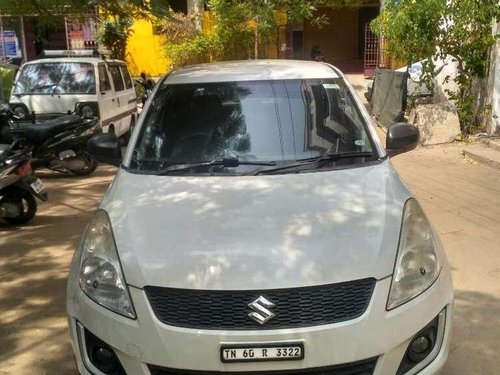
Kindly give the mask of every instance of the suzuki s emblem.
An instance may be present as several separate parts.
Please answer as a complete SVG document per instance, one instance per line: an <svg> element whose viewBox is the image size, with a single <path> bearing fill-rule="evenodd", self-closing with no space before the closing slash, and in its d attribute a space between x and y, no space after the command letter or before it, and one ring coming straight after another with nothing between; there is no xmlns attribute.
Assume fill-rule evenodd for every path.
<svg viewBox="0 0 500 375"><path fill-rule="evenodd" d="M265 323L274 318L276 315L271 309L276 306L264 297L260 296L259 298L252 302L247 305L254 311L248 314L248 316L261 325L265 324Z"/></svg>

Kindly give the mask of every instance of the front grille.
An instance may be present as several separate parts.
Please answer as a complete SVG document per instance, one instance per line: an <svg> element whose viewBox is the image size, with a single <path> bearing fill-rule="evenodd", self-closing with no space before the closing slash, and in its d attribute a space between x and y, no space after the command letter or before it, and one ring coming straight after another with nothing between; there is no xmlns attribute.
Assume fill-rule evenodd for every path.
<svg viewBox="0 0 500 375"><path fill-rule="evenodd" d="M309 287L286 289L239 291L219 291L180 289L146 286L145 291L154 312L159 320L168 325L199 329L223 329L236 330L277 329L314 326L329 324L353 319L362 315L366 310L371 298L376 279L370 278L348 282ZM276 306L272 310L277 316L261 326L248 316L251 311L248 305L262 295Z"/></svg>
<svg viewBox="0 0 500 375"><path fill-rule="evenodd" d="M221 375L283 375L287 374L302 375L372 375L375 369L377 361L377 358L371 359L354 363L346 364L330 367L316 368L301 370L275 371L270 371L262 372L258 371L246 372L201 372L182 370L170 369L149 365L149 368L151 375Z"/></svg>

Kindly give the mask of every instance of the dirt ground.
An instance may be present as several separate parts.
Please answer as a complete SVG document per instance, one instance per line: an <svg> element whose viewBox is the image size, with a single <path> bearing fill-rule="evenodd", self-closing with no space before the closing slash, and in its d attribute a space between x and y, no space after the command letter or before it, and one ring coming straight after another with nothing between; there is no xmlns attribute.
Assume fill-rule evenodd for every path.
<svg viewBox="0 0 500 375"><path fill-rule="evenodd" d="M498 375L500 366L500 357L497 353L500 342L500 171L472 163L460 156L461 145L420 149L397 157L392 161L414 195L418 198L442 238L452 267L456 294L455 326L451 354L443 375ZM100 167L95 175L87 178L68 178L48 172L40 174L50 191L50 201L40 205L38 214L31 224L17 228L10 228L0 224L0 374L63 375L76 375L67 329L65 314L65 285L70 260L86 224L97 207L116 170L110 167Z"/></svg>

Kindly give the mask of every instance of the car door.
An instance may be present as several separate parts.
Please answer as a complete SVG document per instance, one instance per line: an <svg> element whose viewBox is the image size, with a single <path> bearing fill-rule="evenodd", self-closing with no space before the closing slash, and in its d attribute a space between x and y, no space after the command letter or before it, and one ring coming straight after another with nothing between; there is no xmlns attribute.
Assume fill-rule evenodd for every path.
<svg viewBox="0 0 500 375"><path fill-rule="evenodd" d="M107 67L105 63L98 63L99 94L99 108L100 112L101 126L108 132L108 127L111 123L116 115L117 114L118 106L109 74Z"/></svg>

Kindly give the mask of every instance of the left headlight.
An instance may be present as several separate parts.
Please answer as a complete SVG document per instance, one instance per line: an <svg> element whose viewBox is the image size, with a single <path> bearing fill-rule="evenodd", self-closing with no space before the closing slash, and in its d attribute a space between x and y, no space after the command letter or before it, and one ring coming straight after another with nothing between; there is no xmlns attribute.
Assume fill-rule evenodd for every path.
<svg viewBox="0 0 500 375"><path fill-rule="evenodd" d="M87 296L100 305L106 308L129 318L135 319L136 316L121 267L118 256L111 225L109 218L106 212L102 210L98 210L87 228L82 244L79 274L78 280L81 288Z"/></svg>
<svg viewBox="0 0 500 375"><path fill-rule="evenodd" d="M422 293L435 283L441 271L441 264L436 251L436 243L432 229L419 204L415 199L411 199L406 202L403 213L403 218L398 251L395 266L392 282L387 305L387 310L393 309L409 301Z"/></svg>

